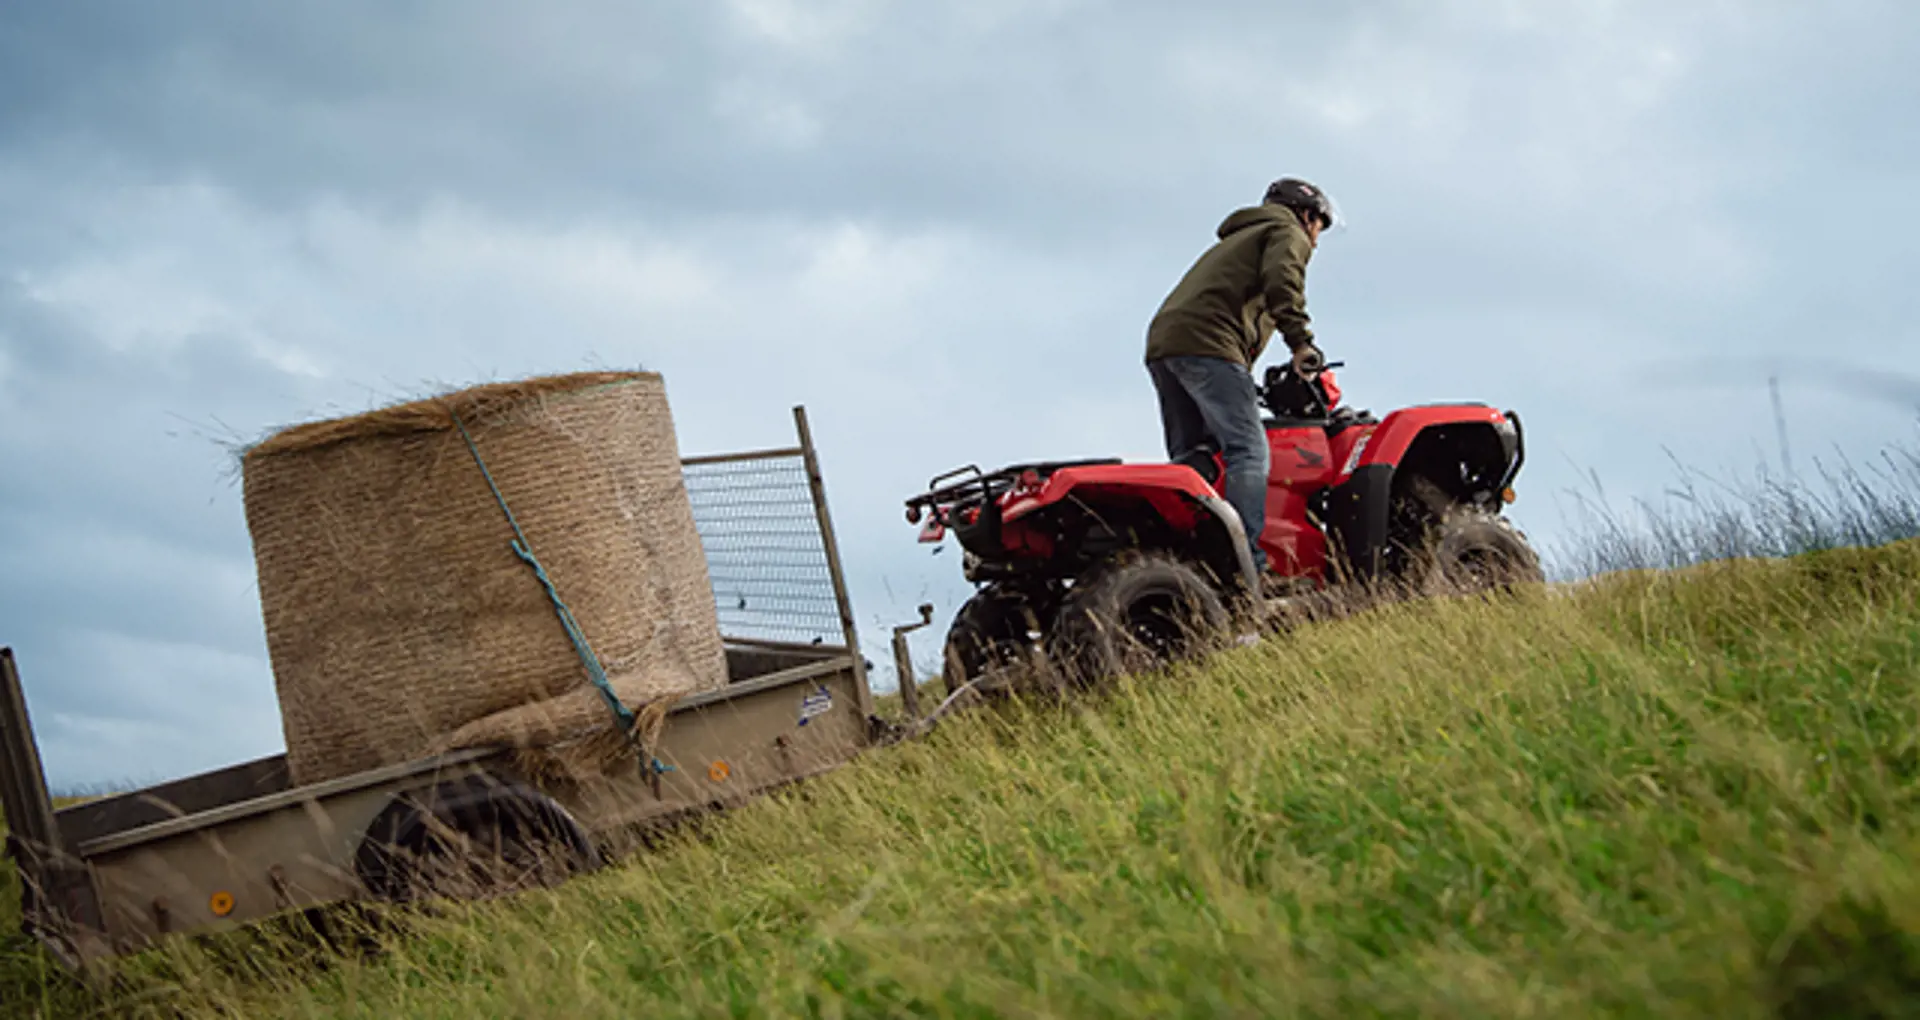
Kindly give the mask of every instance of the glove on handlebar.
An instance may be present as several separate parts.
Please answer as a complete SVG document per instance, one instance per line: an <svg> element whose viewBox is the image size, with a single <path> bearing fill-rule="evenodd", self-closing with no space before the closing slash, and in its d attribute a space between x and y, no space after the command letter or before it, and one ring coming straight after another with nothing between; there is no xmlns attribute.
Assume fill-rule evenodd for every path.
<svg viewBox="0 0 1920 1020"><path fill-rule="evenodd" d="M1315 344L1310 342L1293 351L1292 365L1295 372L1302 375L1317 373L1325 369L1325 357Z"/></svg>

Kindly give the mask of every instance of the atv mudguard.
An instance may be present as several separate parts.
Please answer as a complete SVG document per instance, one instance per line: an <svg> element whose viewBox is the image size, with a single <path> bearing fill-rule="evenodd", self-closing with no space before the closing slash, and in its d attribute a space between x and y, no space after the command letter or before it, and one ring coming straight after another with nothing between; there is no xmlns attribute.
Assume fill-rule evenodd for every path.
<svg viewBox="0 0 1920 1020"><path fill-rule="evenodd" d="M1455 443L1466 436L1491 435L1493 440L1479 443L1486 457L1498 458L1499 475L1493 491L1507 491L1524 462L1524 438L1518 416L1512 411L1502 412L1484 404L1422 405L1392 412L1354 445L1330 493L1327 508L1331 535L1357 581L1368 582L1379 577L1389 540L1390 515L1397 477L1424 437L1450 436Z"/></svg>
<svg viewBox="0 0 1920 1020"><path fill-rule="evenodd" d="M1245 592L1257 598L1262 588L1239 514L1192 468L1183 464L1100 464L1057 469L1043 479L1037 487L1022 487L1010 493L1001 508L1000 521L1004 527L1050 507L1069 501L1095 510L1102 505L1146 503L1157 516L1177 531L1199 534L1216 528L1214 536L1235 553L1231 569Z"/></svg>

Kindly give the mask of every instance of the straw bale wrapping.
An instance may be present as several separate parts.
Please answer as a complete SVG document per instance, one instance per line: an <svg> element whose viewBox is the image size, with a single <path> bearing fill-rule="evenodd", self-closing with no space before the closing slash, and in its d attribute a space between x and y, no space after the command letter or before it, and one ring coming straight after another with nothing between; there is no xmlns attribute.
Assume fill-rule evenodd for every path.
<svg viewBox="0 0 1920 1020"><path fill-rule="evenodd" d="M512 530L456 428L454 414L465 424L533 550L575 616L623 703L635 708L726 683L725 661L704 556L685 487L663 381L653 373L585 373L489 386L281 432L248 451L243 463L245 504L292 777L306 784L450 749L499 744L530 748L615 724L532 570L511 550Z"/></svg>

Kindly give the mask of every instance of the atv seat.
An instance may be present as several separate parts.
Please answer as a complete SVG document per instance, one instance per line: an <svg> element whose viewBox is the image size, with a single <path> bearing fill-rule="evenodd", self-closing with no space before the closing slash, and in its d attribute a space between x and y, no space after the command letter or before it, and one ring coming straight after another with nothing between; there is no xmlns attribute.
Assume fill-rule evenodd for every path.
<svg viewBox="0 0 1920 1020"><path fill-rule="evenodd" d="M1349 426L1363 424L1377 424L1378 419L1369 412L1362 410L1358 411L1344 406L1336 409L1331 418L1297 418L1263 417L1263 427L1268 430L1307 428L1322 428L1330 439Z"/></svg>

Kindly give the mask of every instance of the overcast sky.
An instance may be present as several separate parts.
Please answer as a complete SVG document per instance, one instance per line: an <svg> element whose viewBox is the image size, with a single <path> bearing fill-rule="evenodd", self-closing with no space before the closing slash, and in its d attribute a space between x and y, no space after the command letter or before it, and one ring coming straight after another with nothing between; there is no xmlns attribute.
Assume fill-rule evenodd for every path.
<svg viewBox="0 0 1920 1020"><path fill-rule="evenodd" d="M1140 361L1147 318L1223 217L1283 173L1308 176L1332 192L1351 224L1325 240L1308 273L1309 309L1353 403L1371 409L1466 398L1520 409L1533 443L1514 515L1544 543L1568 535L1571 492L1593 471L1615 500L1658 493L1674 474L1662 448L1705 470L1745 471L1774 450L1765 379L1781 369L1795 454L1864 456L1915 437L1920 209L1920 8L1910 3L1621 0L1184 4L1082 0L683 0L679 2L0 3L0 640L18 651L50 778L59 786L174 777L282 749L236 472L228 445L295 421L364 410L438 386L635 363L664 372L687 454L785 443L793 404L810 407L869 656L885 663L887 628L932 599L943 623L967 592L954 558L915 544L900 501L948 466L1043 457L1160 455L1155 400Z"/></svg>

